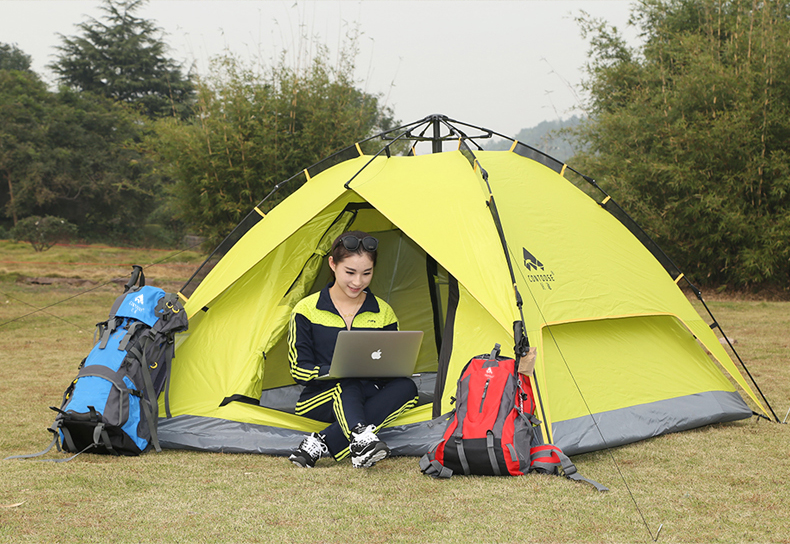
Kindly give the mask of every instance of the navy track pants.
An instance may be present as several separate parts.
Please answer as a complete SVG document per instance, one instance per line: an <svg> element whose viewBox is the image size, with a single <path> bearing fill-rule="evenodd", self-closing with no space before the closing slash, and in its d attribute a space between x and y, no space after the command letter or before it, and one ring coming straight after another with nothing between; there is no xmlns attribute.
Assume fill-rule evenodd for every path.
<svg viewBox="0 0 790 544"><path fill-rule="evenodd" d="M410 378L374 379L348 379L313 382L305 387L296 406L295 414L331 424L320 433L324 435L326 443L330 452L337 461L348 456L351 430L360 424L375 426L377 432L404 412L417 404L418 394L416 384Z"/></svg>

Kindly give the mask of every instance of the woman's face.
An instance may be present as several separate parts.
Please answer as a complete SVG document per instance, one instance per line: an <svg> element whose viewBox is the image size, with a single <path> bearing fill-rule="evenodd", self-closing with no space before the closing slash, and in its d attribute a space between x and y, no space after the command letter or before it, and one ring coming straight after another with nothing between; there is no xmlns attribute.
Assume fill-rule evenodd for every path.
<svg viewBox="0 0 790 544"><path fill-rule="evenodd" d="M361 254L354 253L349 255L341 261L336 263L330 255L329 260L329 265L335 275L336 280L335 284L348 298L355 299L361 294L364 289L368 287L372 279L374 265L372 259L364 252Z"/></svg>

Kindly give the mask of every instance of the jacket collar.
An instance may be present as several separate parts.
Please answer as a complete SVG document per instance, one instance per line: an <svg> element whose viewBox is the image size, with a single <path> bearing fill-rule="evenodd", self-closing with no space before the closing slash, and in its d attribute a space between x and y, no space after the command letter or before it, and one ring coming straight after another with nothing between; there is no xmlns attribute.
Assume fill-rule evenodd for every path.
<svg viewBox="0 0 790 544"><path fill-rule="evenodd" d="M320 310L328 311L337 315L340 315L337 309L336 309L329 293L329 289L334 285L334 281L323 288L320 293L318 302L316 307ZM357 313L372 312L377 313L381 310L375 296L372 293L369 287L364 290L367 295L362 305Z"/></svg>

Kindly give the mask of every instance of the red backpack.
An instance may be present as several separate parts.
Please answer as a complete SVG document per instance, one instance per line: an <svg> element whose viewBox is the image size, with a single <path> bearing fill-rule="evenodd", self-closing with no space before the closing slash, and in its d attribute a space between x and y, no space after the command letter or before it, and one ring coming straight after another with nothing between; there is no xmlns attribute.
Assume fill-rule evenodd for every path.
<svg viewBox="0 0 790 544"><path fill-rule="evenodd" d="M420 468L424 474L447 479L455 473L482 475L523 475L533 471L544 473L560 474L560 470L571 479L587 481L603 492L607 488L580 476L572 462L556 446L543 444L532 428L541 422L534 416L535 404L529 376L519 373L515 359L499 356L500 345L496 344L490 355L485 354L472 358L463 369L458 381L454 412L449 419L441 441L420 459Z"/></svg>

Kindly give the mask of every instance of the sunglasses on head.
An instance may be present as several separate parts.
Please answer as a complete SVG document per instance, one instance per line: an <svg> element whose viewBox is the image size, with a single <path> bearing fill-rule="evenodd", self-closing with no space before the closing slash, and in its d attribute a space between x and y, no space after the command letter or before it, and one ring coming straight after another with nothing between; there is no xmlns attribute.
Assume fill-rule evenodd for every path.
<svg viewBox="0 0 790 544"><path fill-rule="evenodd" d="M378 246L378 240L371 236L365 236L363 239L353 235L346 235L341 238L340 241L345 248L350 251L356 251L362 243L363 249L369 252L376 251Z"/></svg>

